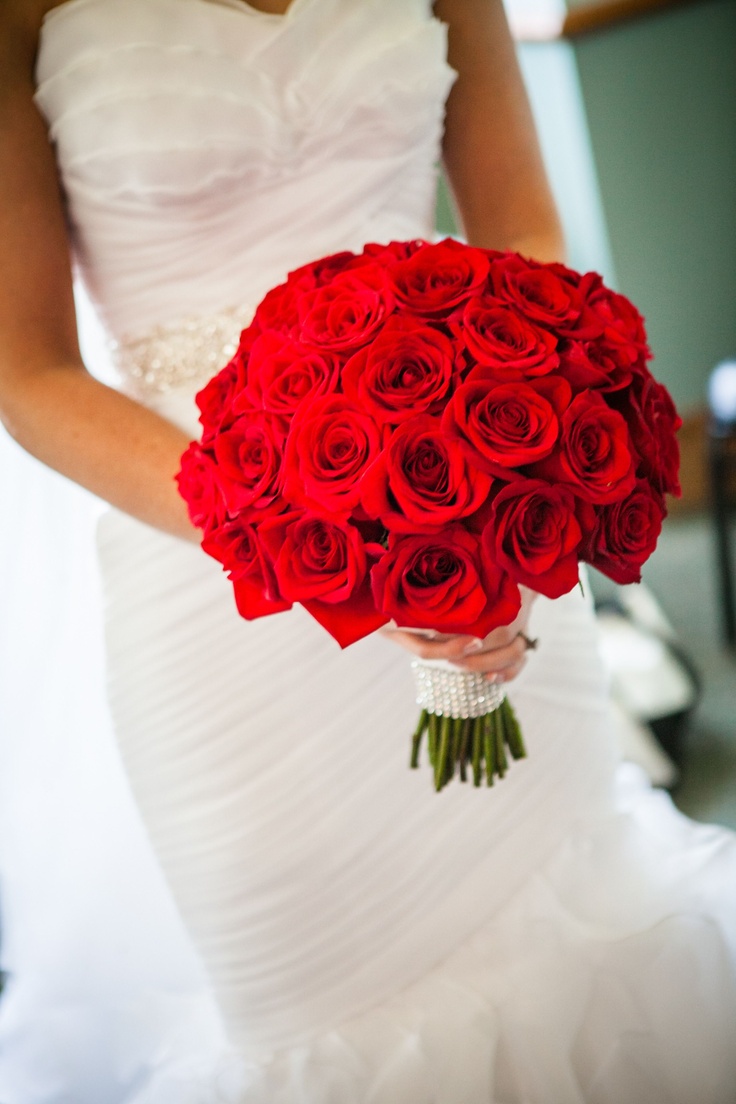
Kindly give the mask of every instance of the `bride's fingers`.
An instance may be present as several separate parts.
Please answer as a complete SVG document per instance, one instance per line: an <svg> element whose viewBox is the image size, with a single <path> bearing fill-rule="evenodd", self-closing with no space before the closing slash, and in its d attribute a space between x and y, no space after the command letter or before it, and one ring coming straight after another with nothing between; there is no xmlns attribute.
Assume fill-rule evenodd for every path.
<svg viewBox="0 0 736 1104"><path fill-rule="evenodd" d="M461 659L454 662L465 670L482 674L499 673L507 677L516 677L510 673L513 668L517 674L521 669L526 661L526 654L528 647L527 639L519 633L510 642L500 647L488 648L475 654L466 655Z"/></svg>
<svg viewBox="0 0 736 1104"><path fill-rule="evenodd" d="M505 678L515 677L524 665L526 658L524 654L528 646L525 637L521 635L527 628L531 608L536 597L535 593L525 588L521 588L522 605L518 615L510 625L501 626L492 631L482 640L467 634L443 634L426 630L409 630L398 627L393 622L383 628L382 633L407 650L424 660L447 660L466 670L481 673L503 673Z"/></svg>
<svg viewBox="0 0 736 1104"><path fill-rule="evenodd" d="M423 659L447 659L461 670L483 674L490 680L505 683L517 677L526 664L528 645L525 638L518 634L511 636L510 626L493 632L484 642L469 636L444 636L437 639L426 637L413 632L389 628L380 631L406 649ZM491 641L508 640L504 645L491 647Z"/></svg>
<svg viewBox="0 0 736 1104"><path fill-rule="evenodd" d="M483 642L467 635L439 635L432 637L424 636L417 633L389 628L385 628L380 631L396 643L421 658L426 659L444 659L456 662L464 658L468 653L468 649L474 647L478 648L483 647Z"/></svg>
<svg viewBox="0 0 736 1104"><path fill-rule="evenodd" d="M526 661L526 656L520 663L512 665L500 672L492 672L484 673L485 679L493 683L506 683L511 681L517 677L524 668Z"/></svg>

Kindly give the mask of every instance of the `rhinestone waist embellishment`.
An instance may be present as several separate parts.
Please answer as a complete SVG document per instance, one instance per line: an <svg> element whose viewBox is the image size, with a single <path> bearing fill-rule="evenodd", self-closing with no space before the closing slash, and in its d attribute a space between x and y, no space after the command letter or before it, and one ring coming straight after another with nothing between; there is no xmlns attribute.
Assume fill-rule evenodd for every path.
<svg viewBox="0 0 736 1104"><path fill-rule="evenodd" d="M133 337L125 337L111 345L111 354L114 367L126 392L134 397L144 399L190 383L203 385L232 358L237 348L241 331L251 322L255 307L229 307L215 314L203 316L190 316L168 326L159 326L145 334Z"/></svg>

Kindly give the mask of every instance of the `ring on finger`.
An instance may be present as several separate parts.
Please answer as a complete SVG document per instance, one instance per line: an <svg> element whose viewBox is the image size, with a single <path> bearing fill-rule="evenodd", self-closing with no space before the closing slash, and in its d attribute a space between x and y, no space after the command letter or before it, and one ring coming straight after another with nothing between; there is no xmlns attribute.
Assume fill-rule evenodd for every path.
<svg viewBox="0 0 736 1104"><path fill-rule="evenodd" d="M531 638L521 631L517 633L517 639L521 638L525 646L525 650L536 650L539 643L539 638Z"/></svg>

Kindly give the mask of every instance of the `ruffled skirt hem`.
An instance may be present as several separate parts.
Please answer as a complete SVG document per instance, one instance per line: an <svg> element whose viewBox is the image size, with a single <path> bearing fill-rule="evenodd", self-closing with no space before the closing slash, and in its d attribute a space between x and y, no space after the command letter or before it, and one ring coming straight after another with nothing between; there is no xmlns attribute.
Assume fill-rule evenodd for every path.
<svg viewBox="0 0 736 1104"><path fill-rule="evenodd" d="M675 810L666 795L651 790L639 770L624 764L618 773L616 814L575 832L497 915L434 970L375 1009L318 1035L310 1043L279 1050L255 1062L224 1046L179 1063L164 1063L125 1104L390 1104L619 1104L625 1100L648 1104L733 1104L736 1078L736 839L724 830L693 824Z"/></svg>

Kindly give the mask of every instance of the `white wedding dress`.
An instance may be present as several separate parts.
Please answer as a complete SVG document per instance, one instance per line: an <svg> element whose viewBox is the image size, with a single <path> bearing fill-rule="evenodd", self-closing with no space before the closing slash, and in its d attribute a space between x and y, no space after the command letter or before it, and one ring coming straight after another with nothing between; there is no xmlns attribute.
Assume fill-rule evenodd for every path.
<svg viewBox="0 0 736 1104"><path fill-rule="evenodd" d="M228 580L200 550L107 509L95 526L104 613L107 700L98 704L101 729L108 709L126 774L109 755L78 836L100 841L99 854L69 863L48 835L55 900L31 918L32 901L15 901L10 876L3 937L8 986L0 1008L0 1101L12 1104L734 1104L736 1084L736 841L723 830L690 824L614 757L590 603L579 590L557 601L537 600L531 631L542 641L510 693L526 734L529 757L491 790L453 784L437 796L428 769L408 771L408 743L416 712L408 657L378 634L344 651L300 609L248 624L237 617ZM238 0L70 0L47 16L39 46L37 101L56 147L79 271L117 348L121 386L196 435L195 392L220 363L260 296L299 263L365 242L430 236L443 105L454 76L446 62L446 35L427 0L294 0L286 16L266 16ZM40 810L59 799L48 770L49 793L35 796ZM60 817L59 840L73 838Z"/></svg>

